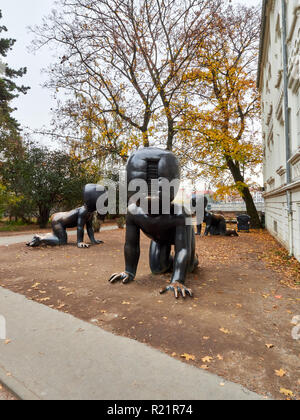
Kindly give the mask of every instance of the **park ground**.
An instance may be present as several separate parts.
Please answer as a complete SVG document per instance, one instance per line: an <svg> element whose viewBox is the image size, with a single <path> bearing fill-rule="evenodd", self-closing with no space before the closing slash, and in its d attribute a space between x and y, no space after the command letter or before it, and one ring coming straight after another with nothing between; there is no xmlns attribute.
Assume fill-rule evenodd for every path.
<svg viewBox="0 0 300 420"><path fill-rule="evenodd" d="M5 401L16 400L17 398L7 390L4 386L0 384L0 401Z"/></svg>
<svg viewBox="0 0 300 420"><path fill-rule="evenodd" d="M170 275L154 276L150 273L148 260L149 240L143 235L141 243L141 258L136 281L128 285L107 283L110 275L124 270L123 249L125 230L105 231L97 236L106 241L104 245L94 246L89 249L77 249L74 236L70 238L70 245L58 248L27 249L24 244L1 247L0 260L0 285L33 300L92 323L108 331L140 341L158 349L173 357L226 378L260 394L278 399L300 399L300 341L292 337L293 317L300 315L300 264L295 260L289 258L285 250L265 231L254 231L250 233L241 233L239 238L207 237L196 238L200 265L196 272L188 276L186 285L194 291L194 297L176 300L172 294L159 295L159 291L170 281Z"/></svg>

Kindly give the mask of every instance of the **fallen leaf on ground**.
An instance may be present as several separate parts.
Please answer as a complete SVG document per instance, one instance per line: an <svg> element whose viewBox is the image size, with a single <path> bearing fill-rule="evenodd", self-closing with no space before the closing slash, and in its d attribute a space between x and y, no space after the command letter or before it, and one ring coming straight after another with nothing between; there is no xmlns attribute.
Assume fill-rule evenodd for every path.
<svg viewBox="0 0 300 420"><path fill-rule="evenodd" d="M288 397L294 397L294 395L292 391L284 388L281 388L280 391L280 393Z"/></svg>
<svg viewBox="0 0 300 420"><path fill-rule="evenodd" d="M173 357L177 356L177 353L174 352L174 354L173 352L171 356Z"/></svg>
<svg viewBox="0 0 300 420"><path fill-rule="evenodd" d="M210 362L214 359L213 358L209 356L205 356L207 357L202 358L202 361L205 363L212 363Z"/></svg>
<svg viewBox="0 0 300 420"><path fill-rule="evenodd" d="M181 357L186 359L188 361L190 360L195 361L195 359L196 359L194 355L190 355L190 354L185 353L181 355Z"/></svg>
<svg viewBox="0 0 300 420"><path fill-rule="evenodd" d="M282 369L278 370L275 370L275 372L276 376L281 377L285 376L286 374L286 372Z"/></svg>
<svg viewBox="0 0 300 420"><path fill-rule="evenodd" d="M11 340L7 339L6 341L5 339L5 345L7 345L11 343Z"/></svg>
<svg viewBox="0 0 300 420"><path fill-rule="evenodd" d="M206 365L201 365L200 368L206 370L208 370L210 368Z"/></svg>
<svg viewBox="0 0 300 420"><path fill-rule="evenodd" d="M274 345L272 344L266 344L265 346L269 349L275 348L274 347Z"/></svg>
<svg viewBox="0 0 300 420"><path fill-rule="evenodd" d="M122 305L130 305L130 302L124 301L123 300Z"/></svg>
<svg viewBox="0 0 300 420"><path fill-rule="evenodd" d="M222 357L219 353L217 356L218 360L222 361L223 359L224 361L223 355Z"/></svg>
<svg viewBox="0 0 300 420"><path fill-rule="evenodd" d="M230 331L229 330L224 328L220 328L220 331L225 334L230 334Z"/></svg>

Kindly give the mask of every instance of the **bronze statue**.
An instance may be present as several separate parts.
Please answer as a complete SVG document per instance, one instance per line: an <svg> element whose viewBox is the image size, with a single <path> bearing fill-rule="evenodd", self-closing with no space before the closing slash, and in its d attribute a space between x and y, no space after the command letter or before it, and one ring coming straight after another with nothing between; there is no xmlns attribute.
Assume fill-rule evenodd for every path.
<svg viewBox="0 0 300 420"><path fill-rule="evenodd" d="M27 246L32 247L37 247L41 245L47 245L51 246L66 245L68 240L66 228L73 228L77 227L77 246L80 248L89 248L88 244L84 243L84 229L86 225L88 235L92 244L102 244L103 242L95 239L93 227L93 216L96 210L97 199L106 192L105 188L97 184L89 184L84 187L83 197L84 195L84 205L68 212L62 212L54 214L51 218L53 232L45 235L35 235L31 242L27 243ZM97 214L100 219L104 219L106 216Z"/></svg>
<svg viewBox="0 0 300 420"><path fill-rule="evenodd" d="M209 234L213 236L218 235L225 236L226 234L226 223L225 218L221 215L217 215L207 212L205 212L204 222L206 223L206 227L204 235L207 236Z"/></svg>
<svg viewBox="0 0 300 420"><path fill-rule="evenodd" d="M236 231L236 230L233 229L227 230L226 222L225 218L221 215L212 214L212 213L205 212L204 222L206 223L205 236L209 234L213 236L239 236Z"/></svg>
<svg viewBox="0 0 300 420"><path fill-rule="evenodd" d="M192 296L192 291L184 286L187 273L193 271L198 265L198 260L195 254L195 233L192 225L187 223L187 218L191 217L183 206L173 203L175 197L178 191L179 184L175 187L170 189L168 194L169 210L167 214L163 209L163 204L165 197L162 186L165 180L171 182L180 178L180 167L177 159L172 152L156 148L144 148L134 153L130 158L127 165L128 189L129 202L126 223L125 263L126 265L125 272L112 275L109 281L113 283L121 281L125 284L133 281L136 275L140 254L140 233L141 229L152 241L150 248L150 267L153 274L161 274L173 271L170 285L163 289L160 293L164 293L168 291L173 291L177 299L181 294L184 298L188 295ZM129 186L133 181L143 179L148 186L143 197L148 205L146 210L141 204L141 200L134 203ZM158 211L152 211L152 203L157 204ZM171 255L171 246L175 245L175 256ZM157 191L153 187L153 180L157 181Z"/></svg>

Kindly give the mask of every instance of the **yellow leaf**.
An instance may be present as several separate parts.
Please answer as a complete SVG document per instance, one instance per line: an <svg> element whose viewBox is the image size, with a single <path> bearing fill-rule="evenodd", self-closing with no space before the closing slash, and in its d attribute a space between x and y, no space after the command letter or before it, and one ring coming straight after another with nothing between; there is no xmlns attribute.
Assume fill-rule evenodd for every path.
<svg viewBox="0 0 300 420"><path fill-rule="evenodd" d="M205 363L212 363L210 362L214 359L213 358L209 356L205 356L207 357L202 358L202 361Z"/></svg>
<svg viewBox="0 0 300 420"><path fill-rule="evenodd" d="M280 393L288 397L294 397L294 395L292 391L284 388L281 388L280 391Z"/></svg>
<svg viewBox="0 0 300 420"><path fill-rule="evenodd" d="M185 353L181 355L181 357L186 359L188 361L190 360L195 361L195 359L196 359L194 355L190 355L190 354Z"/></svg>
<svg viewBox="0 0 300 420"><path fill-rule="evenodd" d="M229 330L224 328L220 328L220 331L225 334L230 334L230 331Z"/></svg>
<svg viewBox="0 0 300 420"><path fill-rule="evenodd" d="M270 349L274 348L274 345L272 344L266 344L266 346L269 350Z"/></svg>
<svg viewBox="0 0 300 420"><path fill-rule="evenodd" d="M276 376L281 377L285 376L286 374L286 372L282 369L278 370L275 370L275 372Z"/></svg>

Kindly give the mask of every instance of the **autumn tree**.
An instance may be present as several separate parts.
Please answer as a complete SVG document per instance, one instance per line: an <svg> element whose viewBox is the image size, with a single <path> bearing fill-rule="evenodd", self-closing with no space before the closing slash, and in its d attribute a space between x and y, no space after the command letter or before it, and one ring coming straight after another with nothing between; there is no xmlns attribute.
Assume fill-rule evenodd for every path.
<svg viewBox="0 0 300 420"><path fill-rule="evenodd" d="M22 68L17 70L10 68L7 64L2 61L2 59L6 58L7 54L13 47L16 41L13 39L0 37L0 152L2 151L10 145L15 146L20 144L20 128L19 124L12 114L15 110L12 105L12 101L21 93L26 94L29 88L24 86L19 86L15 83L15 79L23 76L26 72L26 68ZM0 34L7 31L6 27L0 25ZM2 14L0 10L0 19L2 19Z"/></svg>
<svg viewBox="0 0 300 420"><path fill-rule="evenodd" d="M51 68L49 86L59 91L63 89L73 94L75 102L84 100L89 108L94 108L93 114L103 123L107 114L112 114L122 121L138 143L147 147L151 142L163 144L169 149L173 149L177 122L182 112L178 98L182 94L186 80L184 76L190 67L198 50L198 44L209 36L216 11L220 6L222 0L60 0L59 7L45 20L44 24L34 30L37 36L36 48L51 43L61 54L59 62Z"/></svg>
<svg viewBox="0 0 300 420"><path fill-rule="evenodd" d="M187 93L189 99L184 117L181 121L180 126L182 145L178 151L185 162L192 162L197 175L207 178L218 187L219 193L227 193L234 189L240 193L246 204L248 214L251 216L253 226L260 227L260 221L249 187L247 176L254 175L262 160L262 150L261 143L255 129L255 121L259 118L260 104L259 94L256 88L256 77L258 46L260 30L260 22L258 10L247 6L228 6L218 10L214 22L213 35L203 41L199 49L194 69L186 75L190 83Z"/></svg>
<svg viewBox="0 0 300 420"><path fill-rule="evenodd" d="M41 134L46 134L63 141L67 146L74 159L83 164L96 165L101 168L127 162L128 151L135 146L139 144L138 140L125 122L116 114L103 112L98 104L92 104L82 95L75 100L68 100L65 104L61 104L57 110L57 115L55 127L48 132L42 131Z"/></svg>

